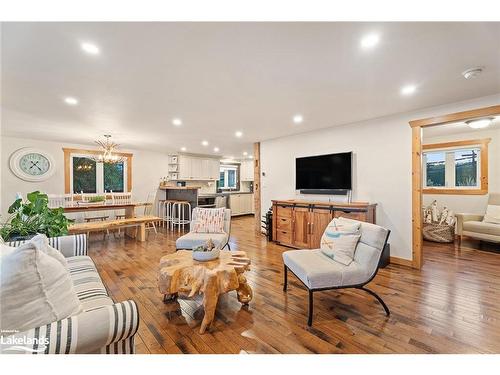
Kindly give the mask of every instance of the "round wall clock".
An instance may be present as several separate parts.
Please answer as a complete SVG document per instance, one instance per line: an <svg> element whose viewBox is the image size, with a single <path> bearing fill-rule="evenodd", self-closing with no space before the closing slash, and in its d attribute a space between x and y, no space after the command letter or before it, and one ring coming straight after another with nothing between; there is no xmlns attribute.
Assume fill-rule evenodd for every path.
<svg viewBox="0 0 500 375"><path fill-rule="evenodd" d="M18 177L24 180L33 182L46 180L48 178L55 172L55 162L51 155L46 152L45 151L33 148L22 148L13 153L10 158L10 167L13 173Z"/></svg>

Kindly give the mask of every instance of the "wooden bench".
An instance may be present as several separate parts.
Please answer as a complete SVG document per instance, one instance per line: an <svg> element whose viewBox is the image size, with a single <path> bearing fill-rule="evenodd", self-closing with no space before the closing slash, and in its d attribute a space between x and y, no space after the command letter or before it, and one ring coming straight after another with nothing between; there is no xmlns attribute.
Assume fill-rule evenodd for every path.
<svg viewBox="0 0 500 375"><path fill-rule="evenodd" d="M161 218L156 216L141 216L143 217L126 218L113 220L78 223L73 224L68 227L69 234L87 233L133 227L138 227L137 235L131 231L127 231L127 235L137 238L140 241L145 241L146 237L146 224L162 221Z"/></svg>

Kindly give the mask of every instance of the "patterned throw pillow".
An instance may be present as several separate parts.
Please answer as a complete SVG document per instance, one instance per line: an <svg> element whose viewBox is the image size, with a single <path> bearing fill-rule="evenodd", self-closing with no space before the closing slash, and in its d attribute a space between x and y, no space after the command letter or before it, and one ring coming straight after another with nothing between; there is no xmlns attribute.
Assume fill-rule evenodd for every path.
<svg viewBox="0 0 500 375"><path fill-rule="evenodd" d="M332 240L332 248L321 249L322 253L334 260L346 266L352 263L354 256L355 250L360 237L359 233L358 235L343 235L339 237Z"/></svg>
<svg viewBox="0 0 500 375"><path fill-rule="evenodd" d="M321 239L321 244L320 246L323 253L341 264L348 265L353 261L355 250L360 237L359 231L360 223L351 224L343 222L335 218L328 225Z"/></svg>
<svg viewBox="0 0 500 375"><path fill-rule="evenodd" d="M193 222L192 231L196 233L225 233L224 226L225 208L208 209L206 208L196 208L193 212Z"/></svg>

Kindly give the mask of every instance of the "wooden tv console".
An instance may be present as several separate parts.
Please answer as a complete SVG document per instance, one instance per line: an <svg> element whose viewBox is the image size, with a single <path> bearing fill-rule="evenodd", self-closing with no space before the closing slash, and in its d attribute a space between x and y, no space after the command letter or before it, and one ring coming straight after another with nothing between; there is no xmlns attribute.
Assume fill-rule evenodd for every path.
<svg viewBox="0 0 500 375"><path fill-rule="evenodd" d="M315 201L291 200L273 200L273 240L279 244L296 248L319 248L322 235L326 227L331 220L336 217L344 217L367 222L375 223L376 213L376 204L372 204L365 202L339 203Z"/></svg>

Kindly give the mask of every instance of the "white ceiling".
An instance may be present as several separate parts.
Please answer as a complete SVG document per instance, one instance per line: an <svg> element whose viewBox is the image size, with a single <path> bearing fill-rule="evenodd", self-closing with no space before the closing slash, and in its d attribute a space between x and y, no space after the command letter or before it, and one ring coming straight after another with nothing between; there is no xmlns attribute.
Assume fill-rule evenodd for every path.
<svg viewBox="0 0 500 375"><path fill-rule="evenodd" d="M2 26L2 118L4 134L91 144L100 135L110 132L123 147L173 151L185 145L189 152L210 153L214 145L220 147L222 155L240 156L243 151L251 151L251 142L493 94L500 92L500 23L9 23ZM369 52L360 48L360 40L367 32L380 34L380 44ZM80 50L80 41L95 42L101 49L100 56L89 56ZM465 80L460 72L476 65L486 69L476 80ZM401 86L414 82L419 88L413 96L400 96ZM77 96L80 105L72 107L62 103L65 96ZM292 124L292 116L300 112L306 120L300 125ZM176 128L170 123L173 117L182 117L183 126ZM241 140L233 137L236 130L244 131ZM210 142L209 148L200 145L204 138Z"/></svg>

